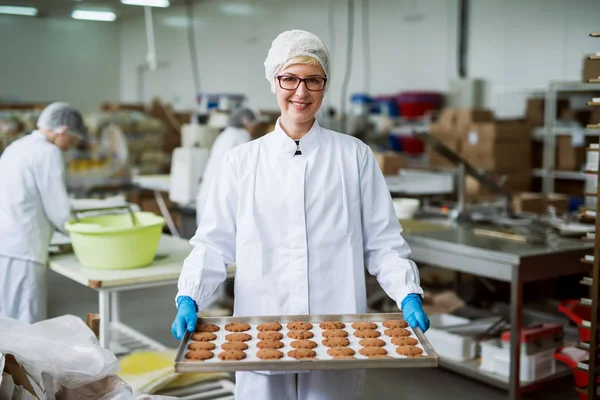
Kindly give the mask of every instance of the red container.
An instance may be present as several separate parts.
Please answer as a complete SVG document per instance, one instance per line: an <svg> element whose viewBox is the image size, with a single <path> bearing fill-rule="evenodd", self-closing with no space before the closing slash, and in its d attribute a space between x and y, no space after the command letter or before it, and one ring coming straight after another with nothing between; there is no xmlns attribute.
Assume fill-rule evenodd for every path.
<svg viewBox="0 0 600 400"><path fill-rule="evenodd" d="M410 136L401 136L399 137L401 144L402 152L410 154L422 154L425 150L423 142L417 138Z"/></svg>
<svg viewBox="0 0 600 400"><path fill-rule="evenodd" d="M562 353L562 347L555 350L553 355L554 359L559 361L567 365L571 368L575 382L575 386L579 388L587 387L588 381L588 375L587 371L582 370L578 368L578 362L573 359L567 355ZM588 398L587 394L581 393L578 392L580 400L587 400ZM600 382L600 377L597 381Z"/></svg>
<svg viewBox="0 0 600 400"><path fill-rule="evenodd" d="M591 313L590 308L584 307L579 304L579 300L566 300L561 302L558 308L558 310L569 317L578 327L579 337L581 342L589 342L590 338L590 330L586 328L581 327L582 321L590 321L591 317Z"/></svg>
<svg viewBox="0 0 600 400"><path fill-rule="evenodd" d="M422 117L430 111L442 109L444 97L441 93L433 92L400 92L397 97L396 100L401 116L409 119Z"/></svg>

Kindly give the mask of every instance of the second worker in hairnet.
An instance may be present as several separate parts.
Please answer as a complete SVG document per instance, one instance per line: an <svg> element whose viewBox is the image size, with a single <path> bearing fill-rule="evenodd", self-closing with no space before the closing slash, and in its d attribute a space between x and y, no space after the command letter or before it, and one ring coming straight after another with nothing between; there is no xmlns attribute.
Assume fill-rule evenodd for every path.
<svg viewBox="0 0 600 400"><path fill-rule="evenodd" d="M210 151L209 159L206 165L199 188L196 199L196 208L197 224L200 224L202 214L208 195L212 183L219 173L221 164L227 152L241 144L248 142L253 139L252 134L256 120L256 116L253 111L247 108L241 108L232 112L229 118L228 125L217 137Z"/></svg>
<svg viewBox="0 0 600 400"><path fill-rule="evenodd" d="M186 330L194 330L197 310L202 310L208 298L226 277L226 266L236 261L234 316L332 314L365 314L367 306L364 267L377 278L383 289L403 310L406 320L415 328L428 329L429 322L422 308L421 290L417 266L408 258L411 251L401 235L401 228L395 214L390 194L381 171L370 148L358 139L320 127L314 117L321 105L330 76L329 55L321 40L309 32L294 30L280 34L273 42L265 63L266 76L276 97L281 113L274 131L259 139L237 147L226 154L219 178L211 188L201 224L191 242L194 248L184 264L178 285L178 312L172 327L175 337L181 337ZM364 370L343 370L311 371L306 373L236 372L236 400L348 400L361 398Z"/></svg>
<svg viewBox="0 0 600 400"><path fill-rule="evenodd" d="M38 129L8 146L0 157L0 317L8 317L31 323L37 322L46 318L46 266L50 241L55 229L61 230L71 217L69 200L64 179L65 170L61 151L66 151L75 140L85 137L87 131L80 113L68 104L62 103L53 103L46 107L40 115L37 125Z"/></svg>

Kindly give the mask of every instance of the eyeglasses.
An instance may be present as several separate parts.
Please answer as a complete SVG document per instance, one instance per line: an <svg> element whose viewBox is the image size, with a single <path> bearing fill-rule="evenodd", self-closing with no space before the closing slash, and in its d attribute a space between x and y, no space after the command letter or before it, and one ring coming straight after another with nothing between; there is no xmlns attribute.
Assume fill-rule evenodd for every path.
<svg viewBox="0 0 600 400"><path fill-rule="evenodd" d="M299 87L302 82L304 82L306 89L310 91L322 91L325 87L327 80L327 78L316 76L317 77L301 78L295 76L285 75L277 75L277 79L281 88L285 90L295 90Z"/></svg>

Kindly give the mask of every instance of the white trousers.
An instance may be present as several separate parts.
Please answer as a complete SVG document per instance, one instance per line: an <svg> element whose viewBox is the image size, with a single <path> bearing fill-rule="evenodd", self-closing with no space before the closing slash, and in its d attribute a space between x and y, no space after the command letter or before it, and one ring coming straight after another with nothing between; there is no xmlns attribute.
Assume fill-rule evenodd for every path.
<svg viewBox="0 0 600 400"><path fill-rule="evenodd" d="M47 307L47 287L46 278L47 266L36 262L0 256L0 317L7 317L12 318L29 323L34 323L46 319Z"/></svg>
<svg viewBox="0 0 600 400"><path fill-rule="evenodd" d="M364 387L365 375L365 370L332 370L322 371L318 370L306 373L267 375L251 372L236 372L235 400L357 400L361 398Z"/></svg>

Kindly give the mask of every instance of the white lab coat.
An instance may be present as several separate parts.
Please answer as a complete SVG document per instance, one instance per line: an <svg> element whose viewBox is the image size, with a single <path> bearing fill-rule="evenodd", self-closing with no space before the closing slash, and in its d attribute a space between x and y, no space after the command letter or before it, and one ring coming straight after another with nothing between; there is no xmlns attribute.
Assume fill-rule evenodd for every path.
<svg viewBox="0 0 600 400"><path fill-rule="evenodd" d="M6 148L0 157L0 258L0 292L5 293L0 299L0 316L14 318L34 322L45 315L45 288L40 287L42 281L40 269L46 267L49 243L55 228L62 229L70 217L70 206L64 179L64 163L60 149L48 141L42 133L36 131L16 141ZM39 312L34 312L29 316L21 314L19 305L37 301ZM21 290L10 290L18 286Z"/></svg>
<svg viewBox="0 0 600 400"><path fill-rule="evenodd" d="M196 208L197 224L199 224L202 217L202 212L205 206L209 191L213 181L220 171L220 167L227 152L241 144L249 142L252 138L248 131L242 128L228 127L219 134L214 142L210 152L209 159L206 165L198 191L196 199Z"/></svg>
<svg viewBox="0 0 600 400"><path fill-rule="evenodd" d="M206 301L226 276L226 265L236 263L234 315L238 316L366 313L366 294L364 268L374 275L388 295L399 304L410 293L422 294L416 265L407 259L411 251L401 235L401 231L384 178L369 147L357 139L322 128L316 122L300 142L301 155L293 156L298 147L277 124L275 131L259 139L236 148L226 154L220 176L211 189L202 222L190 243L195 247L184 263L178 286L178 295L193 297L201 310ZM360 371L342 371L340 379L327 379L328 372L315 371L298 381L308 380L309 389L297 387L298 399L348 399L357 397L357 386L365 375ZM250 373L237 373L236 400L251 398L269 399L284 398L290 381L280 376L267 376ZM357 384L338 385L343 380Z"/></svg>

